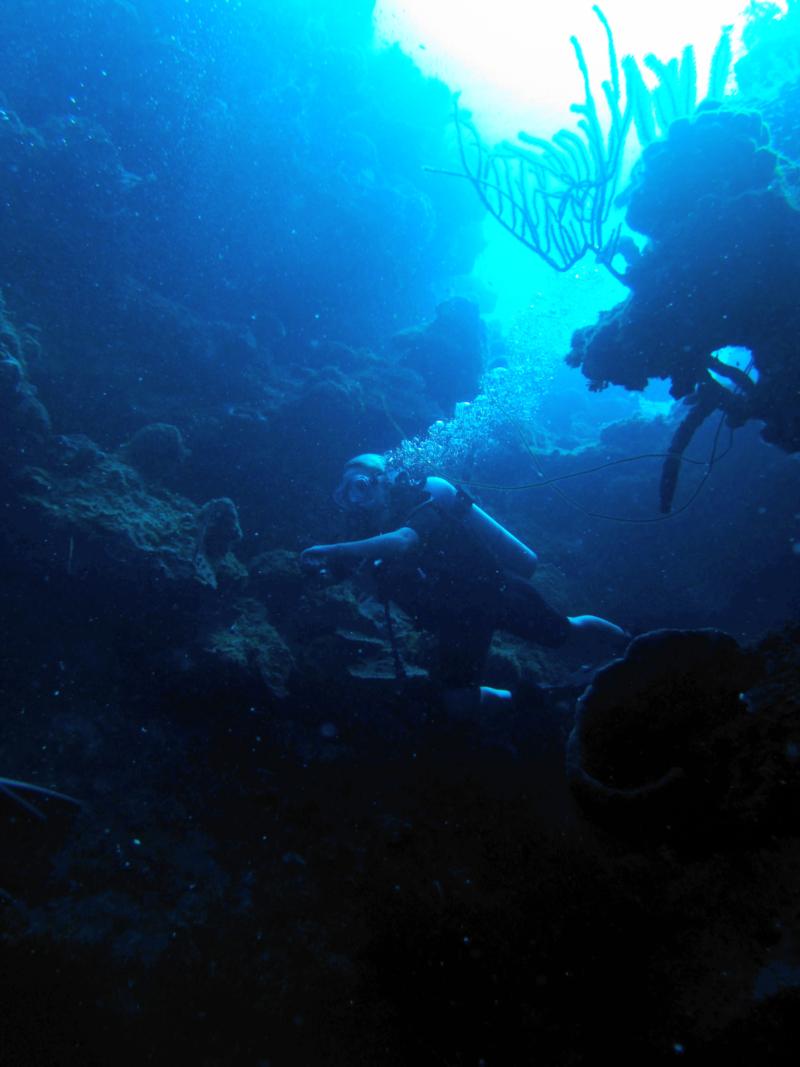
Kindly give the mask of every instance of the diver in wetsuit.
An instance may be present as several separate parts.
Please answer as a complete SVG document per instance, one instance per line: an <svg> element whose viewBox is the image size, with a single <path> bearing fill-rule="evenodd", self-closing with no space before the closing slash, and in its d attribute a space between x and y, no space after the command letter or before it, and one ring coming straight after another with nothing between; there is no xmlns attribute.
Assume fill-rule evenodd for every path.
<svg viewBox="0 0 800 1067"><path fill-rule="evenodd" d="M529 581L536 567L537 555L475 504L468 495L440 477L414 481L403 471L390 475L383 456L364 453L347 462L335 498L362 535L355 540L312 546L301 553L302 566L342 577L364 564L370 564L382 599L395 601L418 626L438 634L438 678L447 705L456 708L509 699L512 694L480 685L494 629L500 629L551 649L580 641L609 656L623 647L628 636L619 626L593 615L565 617L548 605Z"/></svg>

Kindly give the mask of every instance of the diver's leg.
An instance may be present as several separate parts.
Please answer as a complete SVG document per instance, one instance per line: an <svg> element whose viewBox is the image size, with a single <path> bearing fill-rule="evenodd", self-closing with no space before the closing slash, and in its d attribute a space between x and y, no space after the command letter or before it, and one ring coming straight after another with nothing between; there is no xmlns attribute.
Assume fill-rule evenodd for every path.
<svg viewBox="0 0 800 1067"><path fill-rule="evenodd" d="M529 581L515 576L509 576L503 599L502 611L498 627L543 647L564 650L568 658L576 658L596 664L622 654L631 636L620 627L606 619L594 615L564 616L547 603Z"/></svg>
<svg viewBox="0 0 800 1067"><path fill-rule="evenodd" d="M444 688L478 687L483 673L494 629L494 622L486 615L479 611L454 609L447 618L440 620L438 628L438 673L440 682Z"/></svg>
<svg viewBox="0 0 800 1067"><path fill-rule="evenodd" d="M567 644L568 649L594 662L606 660L622 655L632 636L618 625L604 618L592 615L568 616L571 631Z"/></svg>
<svg viewBox="0 0 800 1067"><path fill-rule="evenodd" d="M573 630L568 619L549 605L528 580L509 574L503 592L500 616L498 620L498 628L530 642L548 648L558 648L567 642Z"/></svg>
<svg viewBox="0 0 800 1067"><path fill-rule="evenodd" d="M463 612L442 622L439 628L439 680L442 687L444 707L450 715L469 717L482 714L510 701L511 695L510 691L480 685L491 643L494 625L486 614L477 612Z"/></svg>
<svg viewBox="0 0 800 1067"><path fill-rule="evenodd" d="M617 625L601 617L589 615L569 617L570 634L561 651L561 658L566 669L575 673L574 681L588 682L595 672L610 662L623 656L632 636Z"/></svg>

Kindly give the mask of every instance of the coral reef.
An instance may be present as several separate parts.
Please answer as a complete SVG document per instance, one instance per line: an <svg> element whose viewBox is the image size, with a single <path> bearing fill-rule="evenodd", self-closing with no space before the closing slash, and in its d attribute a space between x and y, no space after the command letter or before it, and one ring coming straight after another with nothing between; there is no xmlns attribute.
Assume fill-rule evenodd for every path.
<svg viewBox="0 0 800 1067"><path fill-rule="evenodd" d="M800 74L800 8L795 0L788 0L783 11L777 4L766 2L751 5L747 12L748 18L743 30L744 51L736 64L736 78L740 91L747 97L765 102L775 100L786 92L787 88L796 88ZM785 109L787 116L792 112L790 106Z"/></svg>
<svg viewBox="0 0 800 1067"><path fill-rule="evenodd" d="M47 411L37 396L36 391L27 378L23 366L17 358L0 347L0 411L2 415L2 434L6 443L15 445L22 452L33 443L40 444L50 435L50 421Z"/></svg>
<svg viewBox="0 0 800 1067"><path fill-rule="evenodd" d="M92 119L77 115L52 115L37 128L27 125L10 106L0 110L0 164L4 173L4 196L0 208L8 249L14 248L13 263L0 255L7 281L18 298L43 307L62 298L73 301L72 314L86 316L92 282L101 278L106 286L125 272L120 259L115 253L115 237L121 220L136 210L141 179L123 168L119 151L103 128ZM49 219L46 257L41 254L40 240L42 218Z"/></svg>
<svg viewBox="0 0 800 1067"><path fill-rule="evenodd" d="M294 666L292 654L278 631L269 623L265 608L259 601L248 599L234 604L238 614L233 623L212 633L208 640L208 648L215 658L215 668L224 672L227 667L233 667L241 671L254 673L273 695L280 697L286 696L286 685Z"/></svg>
<svg viewBox="0 0 800 1067"><path fill-rule="evenodd" d="M723 409L734 427L751 418L764 422L763 438L789 452L800 450L800 417L795 400L800 384L795 340L800 324L792 280L799 268L800 216L775 180L778 158L768 146L768 134L758 114L711 110L673 124L667 138L646 148L633 176L629 194L628 221L652 239L642 255L628 268L624 281L633 290L626 301L574 336L568 362L581 368L596 390L611 382L638 391L652 378L670 378L673 397L686 397L701 389L714 390L715 406ZM750 349L759 381L741 385L738 397L708 379L713 354L730 345Z"/></svg>
<svg viewBox="0 0 800 1067"><path fill-rule="evenodd" d="M148 478L168 477L186 458L189 453L185 446L181 432L176 426L166 423L153 423L140 428L119 450L123 458Z"/></svg>
<svg viewBox="0 0 800 1067"><path fill-rule="evenodd" d="M422 377L429 393L446 413L451 414L456 402L474 399L486 364L487 340L486 328L476 304L463 298L453 298L437 306L435 320L422 327L407 330L393 337L393 346L400 354L401 364L410 368Z"/></svg>
<svg viewBox="0 0 800 1067"><path fill-rule="evenodd" d="M77 474L69 470L30 468L18 475L17 487L23 508L16 514L7 531L13 538L31 537L33 529L50 530L51 536L39 534L45 547L53 537L64 544L64 565L69 572L86 568L96 572L149 581L197 582L216 588L220 580L236 583L247 575L243 567L227 549L235 539L229 501L220 509L214 501L206 511L166 490L144 484L136 471L112 457L97 451L92 464ZM82 467L89 452L84 449L80 461ZM209 527L211 532L211 551L207 550ZM221 531L222 541L215 540L217 530Z"/></svg>
<svg viewBox="0 0 800 1067"><path fill-rule="evenodd" d="M0 293L0 439L3 445L3 456L0 463L12 467L22 459L30 450L36 451L49 437L51 428L49 414L37 395L37 390L30 380L27 369L28 355L36 352L36 341L32 336L18 331L7 316L4 301Z"/></svg>
<svg viewBox="0 0 800 1067"><path fill-rule="evenodd" d="M242 532L236 507L233 501L226 496L209 501L201 507L198 518L198 535L197 540L198 550L213 560L218 560L227 554L236 543L242 540Z"/></svg>

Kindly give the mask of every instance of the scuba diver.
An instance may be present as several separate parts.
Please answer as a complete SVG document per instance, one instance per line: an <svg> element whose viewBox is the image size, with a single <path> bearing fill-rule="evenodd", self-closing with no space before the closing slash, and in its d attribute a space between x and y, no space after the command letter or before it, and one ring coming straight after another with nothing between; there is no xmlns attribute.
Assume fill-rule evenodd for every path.
<svg viewBox="0 0 800 1067"><path fill-rule="evenodd" d="M347 515L357 539L309 547L300 555L303 568L340 580L357 571L372 573L383 604L394 601L410 616L414 624L438 635L437 682L448 710L469 712L511 699L511 692L480 685L494 630L499 629L548 648L572 647L586 656L607 660L624 648L630 635L613 623L594 615L563 616L544 601L530 580L537 566L537 554L482 510L467 493L438 476L414 480L405 471L389 472L383 455L361 454L348 461L334 499Z"/></svg>

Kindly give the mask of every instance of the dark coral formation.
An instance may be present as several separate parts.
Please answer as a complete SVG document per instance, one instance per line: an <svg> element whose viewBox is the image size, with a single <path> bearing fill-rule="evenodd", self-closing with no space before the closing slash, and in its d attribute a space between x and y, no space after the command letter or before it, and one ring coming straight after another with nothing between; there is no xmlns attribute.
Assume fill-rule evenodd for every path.
<svg viewBox="0 0 800 1067"><path fill-rule="evenodd" d="M295 666L292 653L277 629L269 622L266 609L261 602L251 599L235 602L235 608L240 612L234 622L226 625L209 636L207 648L214 658L213 669L220 677L224 676L227 666L231 667L231 682L235 685L238 677L255 676L270 693L285 698L287 691L286 686Z"/></svg>
<svg viewBox="0 0 800 1067"><path fill-rule="evenodd" d="M221 574L234 581L246 572L229 550L236 538L228 500L224 511L216 510L217 501L199 509L188 499L154 486L146 486L134 469L82 442L79 451L69 453L63 468L30 467L19 471L14 485L18 495L5 532L7 538L42 544L42 559L51 559L53 536L65 545L65 562L68 572L88 568L96 574L136 581L168 580L182 583L196 580L215 588ZM31 548L31 558L40 554Z"/></svg>
<svg viewBox="0 0 800 1067"><path fill-rule="evenodd" d="M40 447L50 434L50 419L27 372L27 357L35 343L35 338L18 333L5 313L5 307L0 294L0 441L3 453L0 463L13 467L27 449Z"/></svg>
<svg viewBox="0 0 800 1067"><path fill-rule="evenodd" d="M456 402L472 400L477 393L481 377L486 367L487 341L486 328L476 304L463 298L454 298L439 305L436 310L436 318L425 326L407 330L395 336L393 342L401 357L401 363L417 372L425 382L429 392L447 414L451 414Z"/></svg>
<svg viewBox="0 0 800 1067"><path fill-rule="evenodd" d="M39 127L28 126L10 106L0 107L0 164L4 172L3 201L0 210L8 251L13 250L13 286L18 293L25 293L28 299L57 300L62 297L76 301L69 313L78 316L87 314L90 281L102 278L105 286L124 275L124 264L116 252L121 226L131 224L142 201L138 197L140 179L123 168L118 148L101 125L81 115L50 115ZM41 218L49 219L46 256L41 254ZM12 265L5 260L4 275Z"/></svg>
<svg viewBox="0 0 800 1067"><path fill-rule="evenodd" d="M35 389L27 378L23 366L17 358L0 349L0 407L3 423L3 435L12 446L18 445L27 441L40 442L46 438L50 429L49 417L44 406L38 398Z"/></svg>
<svg viewBox="0 0 800 1067"><path fill-rule="evenodd" d="M757 653L743 650L731 636L712 630L682 631L663 630L643 635L633 641L624 658L600 671L578 702L576 719L567 750L567 770L573 789L590 816L612 829L652 841L666 834L672 841L717 848L724 839L742 840L745 833L773 833L776 810L782 809L790 781L795 792L800 785L790 754L797 727L774 698L765 697L762 689L767 665Z"/></svg>
<svg viewBox="0 0 800 1067"><path fill-rule="evenodd" d="M628 223L651 239L641 256L629 267L624 280L633 292L624 303L603 315L597 324L576 332L568 362L581 368L595 389L612 382L638 391L652 378L670 378L672 396L685 398L698 389L716 389L716 406L724 408L732 426L754 418L764 423L763 438L790 452L800 450L800 413L796 400L800 387L800 361L796 357L800 315L794 281L800 268L800 213L787 198L778 177L778 158L769 146L769 135L758 114L708 110L673 124L666 139L648 146L635 170L629 194ZM708 375L712 354L728 345L749 348L760 379L755 385L748 383L734 402Z"/></svg>
<svg viewBox="0 0 800 1067"><path fill-rule="evenodd" d="M146 476L157 479L173 472L186 458L188 454L181 432L176 426L166 423L152 423L140 428L121 448L124 458Z"/></svg>
<svg viewBox="0 0 800 1067"><path fill-rule="evenodd" d="M3 534L6 545L15 552L22 550L28 563L51 564L55 543L64 546L64 565L69 576L88 570L106 580L137 582L166 580L180 584L196 581L216 588L221 575L234 582L247 573L230 550L242 537L235 505L229 498L214 499L199 508L192 501L161 486L160 478L185 452L176 427L152 426L133 438L121 456L107 454L85 434L59 435L52 432L49 415L28 381L21 360L5 351L0 359L0 401L4 408L6 515ZM4 319L5 336L13 336L13 327Z"/></svg>

